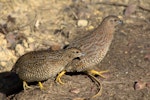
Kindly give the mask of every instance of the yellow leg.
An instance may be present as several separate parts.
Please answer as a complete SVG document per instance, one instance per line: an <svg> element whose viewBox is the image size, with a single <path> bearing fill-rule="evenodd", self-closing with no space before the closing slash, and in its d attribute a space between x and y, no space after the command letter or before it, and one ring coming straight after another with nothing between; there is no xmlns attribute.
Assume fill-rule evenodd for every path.
<svg viewBox="0 0 150 100"><path fill-rule="evenodd" d="M38 82L39 86L41 90L44 88L41 82Z"/></svg>
<svg viewBox="0 0 150 100"><path fill-rule="evenodd" d="M67 72L65 71L61 71L63 72L60 72L56 78L56 82L60 83L61 84L65 84L61 81L61 77Z"/></svg>
<svg viewBox="0 0 150 100"><path fill-rule="evenodd" d="M93 96L91 97L94 98L98 96L101 96L102 94L102 85L100 81L94 76L92 74L88 74L90 77L91 75L91 79L92 77L99 85L99 89L98 93L97 93Z"/></svg>
<svg viewBox="0 0 150 100"><path fill-rule="evenodd" d="M23 81L23 89L26 90L28 88L33 88L29 86L28 85L26 82L27 81Z"/></svg>
<svg viewBox="0 0 150 100"><path fill-rule="evenodd" d="M102 74L105 73L109 72L109 70L104 71L100 71L100 72L95 70L91 70L87 72L93 75L98 75L102 77L103 78L107 78Z"/></svg>

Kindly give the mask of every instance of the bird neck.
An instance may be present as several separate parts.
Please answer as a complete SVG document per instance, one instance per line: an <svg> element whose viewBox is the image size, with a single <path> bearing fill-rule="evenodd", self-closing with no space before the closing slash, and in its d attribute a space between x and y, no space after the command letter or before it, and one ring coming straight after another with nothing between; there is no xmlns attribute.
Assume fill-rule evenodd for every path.
<svg viewBox="0 0 150 100"><path fill-rule="evenodd" d="M101 25L97 27L97 29L95 29L95 31L93 33L95 33L93 35L100 38L96 38L102 42L98 42L98 43L101 43L101 45L103 45L103 43L105 44L107 42L110 43L112 40L113 39L114 29L109 26L109 25ZM95 34L95 35L94 35Z"/></svg>
<svg viewBox="0 0 150 100"><path fill-rule="evenodd" d="M116 31L115 30L114 26L110 25L107 23L103 23L99 26L100 28L98 29L102 29L100 30L104 32L102 33L108 34L112 34Z"/></svg>
<svg viewBox="0 0 150 100"><path fill-rule="evenodd" d="M64 54L62 58L64 62L66 62L71 61L71 54L65 53Z"/></svg>

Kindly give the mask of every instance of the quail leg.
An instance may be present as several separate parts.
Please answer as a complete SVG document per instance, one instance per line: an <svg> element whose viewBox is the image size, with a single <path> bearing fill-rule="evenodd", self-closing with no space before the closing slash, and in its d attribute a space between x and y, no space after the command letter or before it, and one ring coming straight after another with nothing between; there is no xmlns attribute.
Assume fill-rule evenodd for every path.
<svg viewBox="0 0 150 100"><path fill-rule="evenodd" d="M102 74L105 73L109 72L109 70L101 71L91 70L87 72L90 73L93 75L97 75L102 77L103 78L107 78Z"/></svg>
<svg viewBox="0 0 150 100"><path fill-rule="evenodd" d="M65 71L61 71L63 72L60 72L56 78L56 82L60 83L61 84L65 84L61 81L61 77L67 72Z"/></svg>
<svg viewBox="0 0 150 100"><path fill-rule="evenodd" d="M41 90L44 88L41 82L38 82L39 86Z"/></svg>
<svg viewBox="0 0 150 100"><path fill-rule="evenodd" d="M23 89L26 90L28 88L33 88L29 86L28 85L26 82L27 81L23 81Z"/></svg>
<svg viewBox="0 0 150 100"><path fill-rule="evenodd" d="M102 94L102 85L100 81L93 75L91 74L87 74L97 82L99 86L99 90L98 93L97 93L93 96L91 97L94 98L98 96L101 96Z"/></svg>

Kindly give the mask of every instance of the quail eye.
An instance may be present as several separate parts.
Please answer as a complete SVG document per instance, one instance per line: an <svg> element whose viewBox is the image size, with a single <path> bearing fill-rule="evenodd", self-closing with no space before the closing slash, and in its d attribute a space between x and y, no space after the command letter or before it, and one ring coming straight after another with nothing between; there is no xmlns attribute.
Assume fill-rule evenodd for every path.
<svg viewBox="0 0 150 100"><path fill-rule="evenodd" d="M79 53L79 51L76 51L76 53Z"/></svg>
<svg viewBox="0 0 150 100"><path fill-rule="evenodd" d="M110 22L112 23L117 22L117 19L111 19Z"/></svg>
<svg viewBox="0 0 150 100"><path fill-rule="evenodd" d="M118 19L114 19L115 23L117 20Z"/></svg>

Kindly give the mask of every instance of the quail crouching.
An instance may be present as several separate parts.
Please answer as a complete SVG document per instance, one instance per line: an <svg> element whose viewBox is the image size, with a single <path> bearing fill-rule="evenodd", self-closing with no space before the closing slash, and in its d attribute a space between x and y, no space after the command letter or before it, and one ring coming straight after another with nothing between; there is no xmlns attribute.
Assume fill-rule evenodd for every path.
<svg viewBox="0 0 150 100"><path fill-rule="evenodd" d="M59 77L61 77L61 75L59 75L59 72L61 72L67 64L73 60L74 59L80 57L84 55L81 51L80 49L74 48L71 48L67 49L54 51L50 50L34 51L27 53L20 57L16 62L11 71L16 73L17 75L18 73L19 78L23 80L23 86L24 90L28 88L32 88L25 82L33 82L37 81L41 90L43 87L43 86L41 82L42 81L46 80L52 77L56 77L58 73L58 76L56 81L60 81Z"/></svg>

